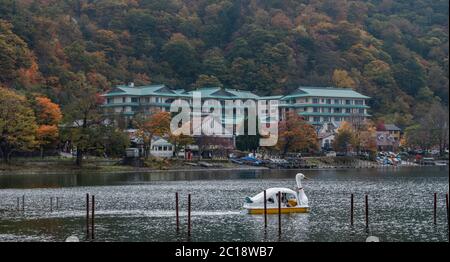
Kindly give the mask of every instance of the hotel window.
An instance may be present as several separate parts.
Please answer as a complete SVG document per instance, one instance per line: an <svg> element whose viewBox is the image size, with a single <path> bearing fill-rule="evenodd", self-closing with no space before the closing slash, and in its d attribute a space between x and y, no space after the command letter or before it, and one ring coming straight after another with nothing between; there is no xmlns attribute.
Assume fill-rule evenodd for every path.
<svg viewBox="0 0 450 262"><path fill-rule="evenodd" d="M323 108L323 112L326 113L331 113L331 108Z"/></svg>
<svg viewBox="0 0 450 262"><path fill-rule="evenodd" d="M334 102L334 104L341 104L341 100L337 99L335 99Z"/></svg>
<svg viewBox="0 0 450 262"><path fill-rule="evenodd" d="M324 117L324 121L326 122L330 122L330 117Z"/></svg>
<svg viewBox="0 0 450 262"><path fill-rule="evenodd" d="M308 103L309 101L309 99L307 97L305 100L305 103Z"/></svg>
<svg viewBox="0 0 450 262"><path fill-rule="evenodd" d="M138 98L131 98L131 100L133 103L137 103L138 102Z"/></svg>
<svg viewBox="0 0 450 262"><path fill-rule="evenodd" d="M348 108L344 111L347 113L351 113L351 109Z"/></svg>
<svg viewBox="0 0 450 262"><path fill-rule="evenodd" d="M146 97L145 100L146 103L149 103L150 102L150 98L148 97Z"/></svg>
<svg viewBox="0 0 450 262"><path fill-rule="evenodd" d="M122 99L123 104L124 103L126 103L126 98L124 96Z"/></svg>
<svg viewBox="0 0 450 262"><path fill-rule="evenodd" d="M320 122L320 117L314 117L313 120L315 122Z"/></svg>
<svg viewBox="0 0 450 262"><path fill-rule="evenodd" d="M363 105L364 103L364 101L362 100L355 100L355 105Z"/></svg>
<svg viewBox="0 0 450 262"><path fill-rule="evenodd" d="M319 112L319 108L315 107L313 108L313 112Z"/></svg>
<svg viewBox="0 0 450 262"><path fill-rule="evenodd" d="M345 103L346 101L346 105L351 105L351 100L346 100Z"/></svg>
<svg viewBox="0 0 450 262"><path fill-rule="evenodd" d="M334 111L336 113L341 113L341 111L342 113L341 108L335 108Z"/></svg>
<svg viewBox="0 0 450 262"><path fill-rule="evenodd" d="M340 122L341 121L341 117L335 117L335 119L334 117L335 121Z"/></svg>
<svg viewBox="0 0 450 262"><path fill-rule="evenodd" d="M323 99L321 99L321 103L325 103L325 100Z"/></svg>
<svg viewBox="0 0 450 262"><path fill-rule="evenodd" d="M156 103L159 103L160 102L160 98L158 97L155 98Z"/></svg>
<svg viewBox="0 0 450 262"><path fill-rule="evenodd" d="M313 98L312 101L314 104L318 104L319 103L319 99L317 98Z"/></svg>
<svg viewBox="0 0 450 262"><path fill-rule="evenodd" d="M326 104L331 104L331 99L326 99Z"/></svg>
<svg viewBox="0 0 450 262"><path fill-rule="evenodd" d="M110 98L107 99L107 104L111 104L113 100Z"/></svg>

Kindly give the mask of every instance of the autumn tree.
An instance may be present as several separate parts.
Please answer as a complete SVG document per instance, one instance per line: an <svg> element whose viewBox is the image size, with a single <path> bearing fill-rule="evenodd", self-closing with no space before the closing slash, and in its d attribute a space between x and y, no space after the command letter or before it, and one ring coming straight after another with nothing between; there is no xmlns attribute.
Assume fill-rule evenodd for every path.
<svg viewBox="0 0 450 262"><path fill-rule="evenodd" d="M11 84L15 80L18 75L20 69L26 69L31 67L33 61L30 50L29 50L25 41L12 32L12 25L6 21L0 19L0 83Z"/></svg>
<svg viewBox="0 0 450 262"><path fill-rule="evenodd" d="M37 134L37 139L39 143L42 158L44 155L44 151L45 147L57 141L59 137L59 125L62 119L62 113L59 105L54 103L47 97L38 96L34 98L32 104L35 112L36 120L38 125Z"/></svg>
<svg viewBox="0 0 450 262"><path fill-rule="evenodd" d="M12 153L18 151L28 151L34 149L38 143L36 139L36 132L38 128L35 116L31 107L25 97L16 93L13 91L0 86L0 152L5 163L9 163L10 159Z"/></svg>
<svg viewBox="0 0 450 262"><path fill-rule="evenodd" d="M424 150L428 150L434 147L439 148L440 156L444 155L444 150L448 148L449 142L449 116L448 109L438 105L432 105L424 116L417 120L418 123L409 127L405 131L405 136L406 142L405 144L411 148L418 148Z"/></svg>
<svg viewBox="0 0 450 262"><path fill-rule="evenodd" d="M171 116L169 112L158 111L160 112L155 112L148 117L144 114L139 115L135 117L134 122L138 129L137 135L142 141L144 145L145 153L146 158L148 158L150 149L151 149L151 145L152 141L155 136L160 136L160 137L164 136L169 135L170 131L170 126Z"/></svg>
<svg viewBox="0 0 450 262"><path fill-rule="evenodd" d="M363 152L369 153L373 156L377 152L376 135L376 127L371 121L362 118L357 115L355 116L350 116L348 121L343 121L337 131L334 142L335 150L347 153L354 150L359 154Z"/></svg>
<svg viewBox="0 0 450 262"><path fill-rule="evenodd" d="M359 153L363 152L368 153L372 156L374 156L377 150L376 132L377 130L375 126L371 121L367 120L365 121L364 121L361 127L355 132L354 131L354 136L355 142L354 142L358 152Z"/></svg>
<svg viewBox="0 0 450 262"><path fill-rule="evenodd" d="M286 114L285 119L279 123L278 142L276 146L281 153L283 157L289 152L307 151L314 150L318 150L318 139L316 131L313 126L309 124L300 116L294 112L290 112Z"/></svg>
<svg viewBox="0 0 450 262"><path fill-rule="evenodd" d="M347 155L352 150L355 143L355 137L352 128L350 124L344 121L338 129L333 142L333 146L335 150L339 152L343 152Z"/></svg>
<svg viewBox="0 0 450 262"><path fill-rule="evenodd" d="M352 89L356 87L356 85L355 81L351 78L346 70L343 70L335 69L333 73L332 79L333 83L336 87L343 88L352 88Z"/></svg>
<svg viewBox="0 0 450 262"><path fill-rule="evenodd" d="M215 76L203 75L204 74L200 75L199 76L197 80L194 84L195 89L196 88L209 87L221 87L223 86L221 82Z"/></svg>

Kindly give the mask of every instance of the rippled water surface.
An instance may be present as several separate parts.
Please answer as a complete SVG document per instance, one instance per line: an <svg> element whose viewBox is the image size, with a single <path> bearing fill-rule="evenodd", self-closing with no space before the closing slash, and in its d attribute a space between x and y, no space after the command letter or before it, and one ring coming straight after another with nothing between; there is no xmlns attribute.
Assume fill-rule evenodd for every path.
<svg viewBox="0 0 450 262"><path fill-rule="evenodd" d="M369 169L301 171L311 179L304 181L304 187L310 201L311 213L282 215L282 236L278 237L278 215L269 215L268 227L265 231L263 216L246 214L242 208L244 197L254 195L269 187L294 187L296 170L173 172L157 172L149 174L123 174L5 175L0 175L0 241L62 241L70 235L75 235L83 240L85 236L85 193L94 194L96 199L96 241L187 241L187 195L192 193L192 232L191 241L364 241L368 235L376 235L383 241L448 241L448 223L444 196L448 191L448 167L415 168ZM176 232L175 207L175 192L180 192L181 231ZM350 193L355 193L355 225L350 227ZM369 230L365 228L364 205L364 195L369 194ZM433 192L438 192L437 226L433 224ZM25 211L22 211L22 196L25 196ZM53 196L53 209L51 213L50 200ZM59 208L55 207L58 196Z"/></svg>

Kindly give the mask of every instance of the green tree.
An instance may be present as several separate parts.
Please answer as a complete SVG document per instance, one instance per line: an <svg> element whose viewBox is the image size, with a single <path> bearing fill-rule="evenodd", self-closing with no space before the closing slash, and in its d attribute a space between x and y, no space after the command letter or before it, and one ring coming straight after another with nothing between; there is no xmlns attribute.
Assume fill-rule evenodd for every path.
<svg viewBox="0 0 450 262"><path fill-rule="evenodd" d="M8 164L12 153L18 151L26 151L35 149L38 143L36 139L37 125L34 113L25 97L18 94L6 88L0 86L0 151L4 162Z"/></svg>
<svg viewBox="0 0 450 262"><path fill-rule="evenodd" d="M97 142L92 138L97 136L101 126L105 123L105 116L100 106L103 104L103 98L99 96L98 91L87 83L83 75L78 80L71 83L72 91L70 99L71 103L64 108L64 121L63 137L70 141L76 149L76 160L75 162L77 166L82 166L82 163L84 155L91 150Z"/></svg>
<svg viewBox="0 0 450 262"><path fill-rule="evenodd" d="M167 61L173 70L183 81L183 83L192 83L194 80L199 66L199 62L198 55L195 48L192 45L185 37L179 34L175 34L162 48L162 55L166 62Z"/></svg>

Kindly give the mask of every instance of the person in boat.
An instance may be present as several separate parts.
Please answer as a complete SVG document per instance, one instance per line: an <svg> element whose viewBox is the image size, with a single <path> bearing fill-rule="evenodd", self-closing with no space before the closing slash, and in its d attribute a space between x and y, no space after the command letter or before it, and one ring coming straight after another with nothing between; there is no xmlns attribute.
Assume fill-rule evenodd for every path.
<svg viewBox="0 0 450 262"><path fill-rule="evenodd" d="M281 193L281 203L283 207L288 207L289 205L287 198L285 193ZM278 200L278 192L276 195L276 196Z"/></svg>

